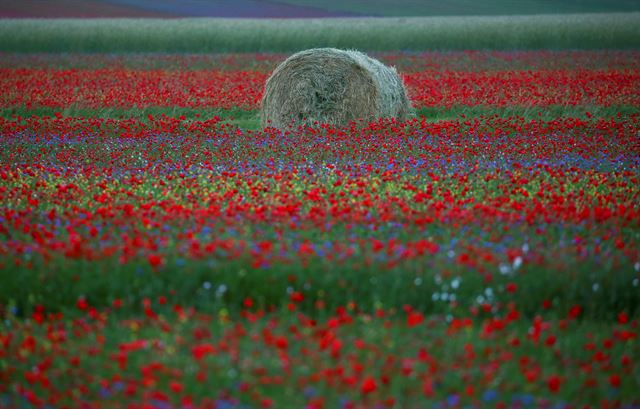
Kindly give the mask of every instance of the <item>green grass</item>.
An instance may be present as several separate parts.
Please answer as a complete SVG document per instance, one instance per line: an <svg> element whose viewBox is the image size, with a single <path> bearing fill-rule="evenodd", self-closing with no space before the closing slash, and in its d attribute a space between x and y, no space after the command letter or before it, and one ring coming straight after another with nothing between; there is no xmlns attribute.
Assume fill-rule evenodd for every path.
<svg viewBox="0 0 640 409"><path fill-rule="evenodd" d="M0 118L10 118L16 116L24 117L39 116L47 116L51 117L60 112L63 116L70 117L103 118L119 119L124 118L145 118L150 115L155 116L165 115L176 118L182 116L189 120L206 120L218 116L228 123L243 128L257 129L259 125L259 115L257 111L238 109L225 109L211 108L205 109L178 107L155 107L133 108L120 108L116 107L95 109L91 108L65 107L39 107L29 109L22 106L0 108Z"/></svg>
<svg viewBox="0 0 640 409"><path fill-rule="evenodd" d="M19 116L25 118L33 116L53 116L58 112L67 117L108 118L116 119L121 118L132 118L145 119L148 115L155 116L165 115L176 118L182 116L188 120L206 120L218 116L226 123L245 129L255 130L260 128L259 112L255 110L232 109L228 110L212 108L206 109L175 107L117 108L103 108L99 109L68 107L64 108L50 107L29 108L16 106L0 108L0 118L8 118ZM619 114L625 116L636 114L640 114L640 107L630 106L559 106L537 107L513 107L501 108L482 106L457 106L452 108L440 107L424 107L416 110L416 116L425 118L429 121L434 121L497 115L501 117L519 116L528 119L552 120L559 117L587 118L587 114L598 117L615 117Z"/></svg>
<svg viewBox="0 0 640 409"><path fill-rule="evenodd" d="M443 17L280 20L247 20L201 18L168 20L152 19L120 19L86 20L59 19L55 20L29 19L0 21L0 51L5 52L264 52L287 52L314 47L327 46L362 49L371 51L491 49L500 50L523 49L624 49L640 47L640 13L610 13L496 17Z"/></svg>
<svg viewBox="0 0 640 409"><path fill-rule="evenodd" d="M623 265L616 273L595 263L576 260L566 260L562 268L525 266L514 276L494 275L490 285L483 276L462 266L451 266L446 254L435 254L424 271L424 263L406 262L386 272L376 267L340 266L316 256L306 267L298 263L280 265L254 270L246 257L226 261L213 268L208 262L193 260L186 262L175 249L163 249L167 264L156 271L144 260L135 260L124 266L113 258L100 261L78 261L56 257L48 263L35 257L33 270L7 265L4 269L7 275L0 290L0 304L17 309L20 315L31 313L34 305L41 305L50 311L74 310L77 299L84 297L95 307L105 308L117 297L132 305L139 305L143 299L170 294L174 301L206 311L213 311L222 308L237 312L241 309L245 298L250 296L261 309L284 308L289 300L287 290L295 276L295 282L308 283L312 290L305 291L305 299L298 308L312 314L318 301L322 301L330 311L353 301L368 311L379 307L400 309L407 304L430 315L466 311L476 304L476 297L489 286L495 289L495 301L502 306L514 301L523 316L532 317L538 314L544 300L550 300L558 311L568 311L572 305L581 305L584 317L594 320L607 320L624 310L634 314L638 311L640 296L636 288L630 285L636 274L631 265ZM461 277L465 285L450 291L456 294L457 304L432 299L432 295L446 290L447 286L434 279L433 271L448 271L452 277ZM503 288L511 281L524 291L516 296L507 293ZM213 297L218 285L225 285L225 294ZM592 291L594 281L600 284L599 292ZM205 286L206 282L213 283L213 291ZM420 285L415 285L417 276L423 280ZM444 227L436 226L432 231L440 231Z"/></svg>
<svg viewBox="0 0 640 409"><path fill-rule="evenodd" d="M611 0L607 1L595 0L487 0L480 1L474 0L450 0L446 1L430 0L396 0L391 8L388 0L347 1L341 0L332 0L324 1L320 4L313 0L281 0L280 2L296 5L319 7L323 9L332 11L356 13L366 15L391 16L422 16L497 15L534 14L618 12L640 11L640 3L633 0Z"/></svg>

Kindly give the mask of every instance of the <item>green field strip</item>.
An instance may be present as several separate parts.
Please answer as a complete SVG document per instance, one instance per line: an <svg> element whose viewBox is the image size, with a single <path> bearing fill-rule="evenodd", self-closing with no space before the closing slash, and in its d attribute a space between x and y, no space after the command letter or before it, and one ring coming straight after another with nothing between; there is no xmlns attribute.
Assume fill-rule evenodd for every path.
<svg viewBox="0 0 640 409"><path fill-rule="evenodd" d="M23 106L17 106L11 107L0 108L0 117L6 118L10 118L19 116L25 118L33 116L42 117L47 116L52 117L58 113L65 117L108 118L114 119L125 118L146 118L150 115L154 117L163 115L174 118L183 117L188 120L208 120L217 116L226 122L236 123L240 124L246 122L250 123L255 121L257 126L259 112L255 110L246 110L238 108L230 109L170 107L157 106L141 108L123 108L117 107L109 108L61 107L45 107L27 108Z"/></svg>
<svg viewBox="0 0 640 409"><path fill-rule="evenodd" d="M327 46L375 51L401 50L405 51L486 49L501 50L528 49L631 49L640 47L640 12L620 13L451 17L296 19L227 19L205 18L175 19L0 19L0 51L7 52L265 52L289 52L314 47Z"/></svg>
<svg viewBox="0 0 640 409"><path fill-rule="evenodd" d="M634 106L587 106L583 105L569 106L561 106L557 105L549 106L543 106L521 107L517 106L503 107L491 107L480 105L478 106L458 106L449 108L445 107L425 107L416 110L416 114L429 119L440 120L458 118L463 116L468 118L484 116L491 116L496 115L502 117L509 117L514 116L523 117L527 119L533 119L552 120L559 117L586 118L590 116L595 117L615 117L619 115L624 116L640 114L640 107Z"/></svg>
<svg viewBox="0 0 640 409"><path fill-rule="evenodd" d="M168 107L125 108L102 108L98 109L84 108L62 108L44 107L28 109L24 107L6 107L0 109L0 117L8 119L18 117L27 118L32 116L41 117L53 117L58 113L65 117L106 118L115 119L134 118L147 119L149 115L153 117L164 116L175 118L184 117L185 120L208 120L217 116L225 123L247 129L260 129L259 110L186 108ZM640 115L640 107L632 106L556 106L534 107L514 107L500 108L484 106L456 106L454 107L432 107L420 108L415 111L417 117L423 117L428 121L448 120L486 116L510 117L515 116L530 119L552 120L561 117L568 117L585 119L589 116L610 118L619 116Z"/></svg>

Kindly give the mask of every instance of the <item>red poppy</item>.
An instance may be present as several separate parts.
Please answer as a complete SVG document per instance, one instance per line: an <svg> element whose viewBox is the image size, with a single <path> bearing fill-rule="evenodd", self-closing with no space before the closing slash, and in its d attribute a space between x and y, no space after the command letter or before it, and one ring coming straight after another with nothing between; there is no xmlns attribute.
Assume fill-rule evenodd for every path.
<svg viewBox="0 0 640 409"><path fill-rule="evenodd" d="M376 391L377 387L377 385L373 377L367 377L365 378L364 378L361 384L360 390L362 394L368 394Z"/></svg>

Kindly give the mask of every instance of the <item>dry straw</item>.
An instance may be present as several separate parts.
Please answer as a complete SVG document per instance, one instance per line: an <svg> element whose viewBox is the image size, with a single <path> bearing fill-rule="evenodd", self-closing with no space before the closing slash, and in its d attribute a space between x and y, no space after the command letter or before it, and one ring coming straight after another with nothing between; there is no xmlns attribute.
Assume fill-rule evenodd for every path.
<svg viewBox="0 0 640 409"><path fill-rule="evenodd" d="M293 124L312 124L316 122L337 125L346 125L351 121L360 120L369 121L382 117L393 117L405 121L412 113L411 105L402 81L393 67L388 67L377 60L357 51L328 48L316 48L307 50L294 54L278 66L267 81L261 107L261 115L262 125L284 128Z"/></svg>

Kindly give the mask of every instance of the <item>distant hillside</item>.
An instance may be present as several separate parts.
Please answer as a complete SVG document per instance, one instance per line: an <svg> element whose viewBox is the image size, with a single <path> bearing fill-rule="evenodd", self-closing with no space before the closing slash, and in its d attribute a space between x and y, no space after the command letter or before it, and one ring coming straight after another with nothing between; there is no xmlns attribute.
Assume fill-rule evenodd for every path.
<svg viewBox="0 0 640 409"><path fill-rule="evenodd" d="M308 5L279 2L266 0L184 0L180 1L170 0L24 0L17 1L0 0L0 18L86 18L149 17L171 18L190 17L258 18L302 18L345 17L359 15L348 11L331 10L313 6L312 2Z"/></svg>
<svg viewBox="0 0 640 409"><path fill-rule="evenodd" d="M108 17L158 17L163 18L200 17L261 18L301 18L367 16L435 16L551 14L615 12L640 11L640 1L636 0L448 0L329 0L322 1L310 0L18 0L0 0L0 18L39 18L48 17L53 18L76 17L85 18Z"/></svg>
<svg viewBox="0 0 640 409"><path fill-rule="evenodd" d="M280 0L279 2L294 5L313 5L329 11L355 13L370 16L453 16L476 15L507 15L540 14L591 13L640 11L640 1L636 0L326 0L322 1L310 0Z"/></svg>

